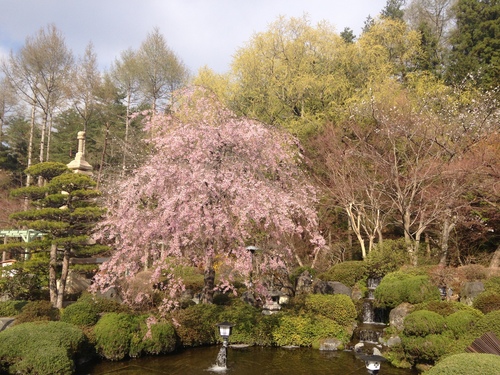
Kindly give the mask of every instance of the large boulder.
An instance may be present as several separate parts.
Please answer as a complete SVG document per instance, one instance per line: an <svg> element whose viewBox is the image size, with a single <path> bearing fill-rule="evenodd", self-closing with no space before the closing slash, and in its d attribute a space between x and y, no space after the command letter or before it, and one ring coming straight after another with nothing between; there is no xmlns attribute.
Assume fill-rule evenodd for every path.
<svg viewBox="0 0 500 375"><path fill-rule="evenodd" d="M339 282L335 281L329 281L317 280L313 285L313 292L317 294L344 294L351 297L352 292L350 288L343 284Z"/></svg>
<svg viewBox="0 0 500 375"><path fill-rule="evenodd" d="M395 328L396 330L401 331L404 329L404 321L405 317L413 311L414 306L410 303L404 302L399 305L390 311L389 316L389 322L390 326Z"/></svg>
<svg viewBox="0 0 500 375"><path fill-rule="evenodd" d="M464 303L470 306L471 306L475 298L481 293L485 290L483 282L479 281L474 281L476 282L466 282L463 287L460 294L460 302Z"/></svg>

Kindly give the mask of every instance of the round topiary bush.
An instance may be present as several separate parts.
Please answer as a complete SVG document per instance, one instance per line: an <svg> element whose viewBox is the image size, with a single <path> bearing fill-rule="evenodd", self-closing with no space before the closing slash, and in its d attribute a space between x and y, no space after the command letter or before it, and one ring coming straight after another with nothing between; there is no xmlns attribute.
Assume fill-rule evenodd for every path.
<svg viewBox="0 0 500 375"><path fill-rule="evenodd" d="M463 353L457 354L445 358L438 362L435 366L425 373L425 375L498 375L500 367L500 356L491 354L467 353Z"/></svg>
<svg viewBox="0 0 500 375"><path fill-rule="evenodd" d="M411 358L414 364L419 363L433 364L449 351L448 349L453 340L445 336L432 334L424 337L416 336L401 336L403 349L407 356Z"/></svg>
<svg viewBox="0 0 500 375"><path fill-rule="evenodd" d="M496 310L500 310L500 296L497 292L491 291L485 291L480 294L474 299L473 303L473 307L481 311L485 314Z"/></svg>
<svg viewBox="0 0 500 375"><path fill-rule="evenodd" d="M397 240L384 240L382 244L377 244L368 255L365 263L370 277L380 278L391 272L397 271L402 266L408 263L409 259L404 239Z"/></svg>
<svg viewBox="0 0 500 375"><path fill-rule="evenodd" d="M355 306L352 300L349 296L342 294L329 295L315 294L310 294L306 296L305 307L306 311L332 319L342 326L350 326L356 320L357 314Z"/></svg>
<svg viewBox="0 0 500 375"><path fill-rule="evenodd" d="M63 374L72 374L75 365L73 359L89 352L86 338L82 331L73 325L62 322L33 322L16 325L0 333L0 372L5 373L34 374L42 375Z"/></svg>
<svg viewBox="0 0 500 375"><path fill-rule="evenodd" d="M99 318L99 312L98 308L96 304L90 301L83 301L74 303L66 307L63 311L61 315L61 321L76 325L82 327L95 325Z"/></svg>
<svg viewBox="0 0 500 375"><path fill-rule="evenodd" d="M445 323L445 319L440 315L434 312L430 311L422 310L411 312L405 319L404 322L404 334L410 336L419 336L423 337L432 334L439 334L443 332L446 326Z"/></svg>
<svg viewBox="0 0 500 375"><path fill-rule="evenodd" d="M120 360L129 355L130 349L130 345L133 335L138 328L137 317L124 313L107 313L98 321L94 328L97 352L103 357L110 360Z"/></svg>
<svg viewBox="0 0 500 375"><path fill-rule="evenodd" d="M440 301L440 294L438 288L432 284L428 276L424 275L414 275L398 271L386 275L381 281L374 293L377 306L380 307L393 308L404 302L415 304L421 303L427 301Z"/></svg>
<svg viewBox="0 0 500 375"><path fill-rule="evenodd" d="M452 301L430 301L421 303L415 306L415 311L420 310L426 310L435 312L439 314L444 317L448 316L458 311L468 311L474 314L479 314L481 317L480 311L472 307L460 302Z"/></svg>
<svg viewBox="0 0 500 375"><path fill-rule="evenodd" d="M474 312L472 311L462 310L449 315L445 318L445 322L447 330L451 333L450 337L451 336L457 339L464 337L472 330L476 323L480 318L481 320L482 314L478 311Z"/></svg>
<svg viewBox="0 0 500 375"><path fill-rule="evenodd" d="M26 304L22 309L20 314L17 315L15 322L15 324L19 324L23 323L39 321L55 321L59 320L60 314L59 310L53 307L49 301L31 301Z"/></svg>

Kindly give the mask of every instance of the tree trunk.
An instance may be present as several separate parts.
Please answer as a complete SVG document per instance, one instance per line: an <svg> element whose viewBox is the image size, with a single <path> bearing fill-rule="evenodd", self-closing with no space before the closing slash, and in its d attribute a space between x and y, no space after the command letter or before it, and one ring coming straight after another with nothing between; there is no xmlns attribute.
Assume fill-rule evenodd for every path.
<svg viewBox="0 0 500 375"><path fill-rule="evenodd" d="M212 264L209 264L204 271L204 287L202 293L202 303L212 303L213 301L214 290L215 282L215 271Z"/></svg>
<svg viewBox="0 0 500 375"><path fill-rule="evenodd" d="M57 269L56 271L57 265L57 245L52 243L50 250L49 273L49 289L50 301L54 307L57 307Z"/></svg>
<svg viewBox="0 0 500 375"><path fill-rule="evenodd" d="M63 257L61 276L59 286L57 293L57 300L56 307L60 309L63 307L63 304L65 293L66 284L69 271L70 250L65 249Z"/></svg>
<svg viewBox="0 0 500 375"><path fill-rule="evenodd" d="M449 243L449 236L451 232L455 226L455 223L450 223L450 216L452 215L447 214L444 221L443 225L441 243L441 255L439 265L444 267L448 265L448 261L449 259L448 255Z"/></svg>
<svg viewBox="0 0 500 375"><path fill-rule="evenodd" d="M490 262L489 268L489 272L491 276L494 276L498 274L500 265L500 246L498 246Z"/></svg>

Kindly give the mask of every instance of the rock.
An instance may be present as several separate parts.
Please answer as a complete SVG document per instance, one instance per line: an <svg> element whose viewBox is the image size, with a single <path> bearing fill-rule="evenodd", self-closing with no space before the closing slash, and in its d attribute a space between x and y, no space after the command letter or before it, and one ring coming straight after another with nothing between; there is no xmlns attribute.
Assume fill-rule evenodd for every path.
<svg viewBox="0 0 500 375"><path fill-rule="evenodd" d="M466 282L464 285L460 294L460 302L467 304L467 305L471 306L474 300L480 293L484 291L484 286L483 282L477 281L475 282Z"/></svg>
<svg viewBox="0 0 500 375"><path fill-rule="evenodd" d="M313 293L313 279L311 274L306 270L297 278L296 285L296 295L305 294L309 294Z"/></svg>
<svg viewBox="0 0 500 375"><path fill-rule="evenodd" d="M379 342L383 345L388 347L392 347L401 344L401 338L398 336L391 336L387 338L383 337L381 337L379 338Z"/></svg>
<svg viewBox="0 0 500 375"><path fill-rule="evenodd" d="M352 293L350 288L339 282L335 281L327 281L319 280L313 283L313 292L319 294L344 294L350 297Z"/></svg>
<svg viewBox="0 0 500 375"><path fill-rule="evenodd" d="M329 339L325 339L320 342L319 350L324 351L335 351L339 350L339 347L343 346L343 344L341 340L334 338L327 338Z"/></svg>
<svg viewBox="0 0 500 375"><path fill-rule="evenodd" d="M402 331L404 327L404 320L407 315L412 312L414 306L409 303L405 302L390 311L389 318L389 323L391 327L393 327L399 331Z"/></svg>

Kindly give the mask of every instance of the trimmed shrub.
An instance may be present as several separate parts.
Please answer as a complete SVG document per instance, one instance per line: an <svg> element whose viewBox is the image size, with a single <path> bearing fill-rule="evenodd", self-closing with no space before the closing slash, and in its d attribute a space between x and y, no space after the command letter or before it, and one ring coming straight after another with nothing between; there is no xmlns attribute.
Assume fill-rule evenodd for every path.
<svg viewBox="0 0 500 375"><path fill-rule="evenodd" d="M196 305L187 307L186 309L180 310L173 312L172 317L174 321L176 332L183 346L187 347L213 344L217 342L219 338L216 325L219 321L218 316L222 310L220 306L205 304L198 304Z"/></svg>
<svg viewBox="0 0 500 375"><path fill-rule="evenodd" d="M429 277L424 275L413 275L399 271L386 275L374 292L377 306L380 307L393 308L404 302L408 302L412 304L416 304L428 301L440 301L440 294L438 288L431 283Z"/></svg>
<svg viewBox="0 0 500 375"><path fill-rule="evenodd" d="M305 315L299 316L281 315L279 319L279 325L273 332L273 338L276 345L281 346L286 346L290 345L308 347L315 345L322 339L329 338L337 338L347 343L350 337L343 328L335 321L322 316L315 316Z"/></svg>
<svg viewBox="0 0 500 375"><path fill-rule="evenodd" d="M479 310L485 314L496 310L500 310L500 294L493 291L486 291L481 293L474 299L473 303L473 307Z"/></svg>
<svg viewBox="0 0 500 375"><path fill-rule="evenodd" d="M469 334L473 328L475 324L482 316L480 312L476 310L477 312L462 310L449 315L445 319L447 329L451 334L452 338L458 339L464 337Z"/></svg>
<svg viewBox="0 0 500 375"><path fill-rule="evenodd" d="M348 327L356 320L357 314L355 306L352 300L349 296L341 294L331 295L311 294L306 296L305 305L306 311L326 317L335 321L342 326Z"/></svg>
<svg viewBox="0 0 500 375"><path fill-rule="evenodd" d="M76 325L80 327L89 326L95 325L99 318L99 312L98 308L96 304L92 302L83 301L74 303L66 307L63 311L61 315L61 321Z"/></svg>
<svg viewBox="0 0 500 375"><path fill-rule="evenodd" d="M140 330L137 331L132 335L129 354L132 357L139 357L141 354L152 355L167 353L174 351L176 346L176 336L174 327L170 322L162 321L158 321L155 317L142 316L140 320Z"/></svg>
<svg viewBox="0 0 500 375"><path fill-rule="evenodd" d="M111 299L103 297L99 297L86 292L84 292L80 297L77 302L95 303L97 307L99 313L106 313L110 312L121 313L131 313L131 309L127 305L123 304Z"/></svg>
<svg viewBox="0 0 500 375"><path fill-rule="evenodd" d="M352 287L359 281L367 277L367 263L364 261L344 261L346 262L339 263L333 266L326 272L318 276L321 279L327 281L337 281L347 286Z"/></svg>
<svg viewBox="0 0 500 375"><path fill-rule="evenodd" d="M81 330L74 326L63 322L33 322L16 325L0 333L0 370L10 373L47 375L58 374L72 374L74 367L73 359L80 354L87 352L87 342L85 336Z"/></svg>
<svg viewBox="0 0 500 375"><path fill-rule="evenodd" d="M491 277L483 282L484 283L485 291L488 292L494 292L498 294L500 294L500 276L494 276L496 277Z"/></svg>
<svg viewBox="0 0 500 375"><path fill-rule="evenodd" d="M500 356L491 354L467 353L462 353L447 357L437 363L435 366L425 373L425 375L498 375L500 366Z"/></svg>
<svg viewBox="0 0 500 375"><path fill-rule="evenodd" d="M500 338L500 310L496 310L486 314L477 321L474 328L472 332L475 337L479 337L488 332L493 332L496 336Z"/></svg>
<svg viewBox="0 0 500 375"><path fill-rule="evenodd" d="M0 304L0 316L5 317L13 317L19 314L24 306L27 304L27 301L1 301Z"/></svg>
<svg viewBox="0 0 500 375"><path fill-rule="evenodd" d="M432 334L424 337L414 336L401 336L404 351L413 361L413 363L423 363L432 364L439 360L442 356L446 354L453 340L445 336Z"/></svg>
<svg viewBox="0 0 500 375"><path fill-rule="evenodd" d="M103 357L109 360L120 360L129 355L132 336L138 328L138 321L137 317L123 313L107 313L98 321L94 328L97 352Z"/></svg>
<svg viewBox="0 0 500 375"><path fill-rule="evenodd" d="M419 336L423 337L432 334L439 334L443 332L445 328L445 320L442 316L437 313L430 311L422 310L411 312L405 319L404 322L404 334L408 336L410 335L415 336Z"/></svg>
<svg viewBox="0 0 500 375"><path fill-rule="evenodd" d="M53 307L49 301L30 301L22 308L21 313L16 316L15 324L20 324L29 322L42 321L54 321L59 320L60 313L58 309Z"/></svg>

